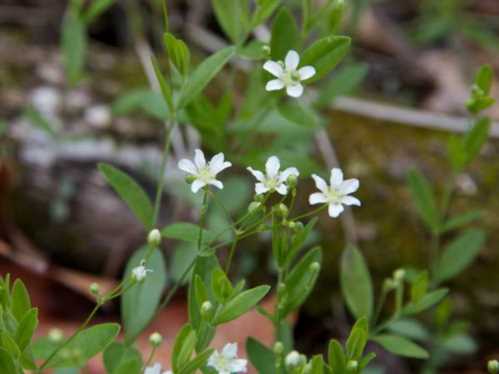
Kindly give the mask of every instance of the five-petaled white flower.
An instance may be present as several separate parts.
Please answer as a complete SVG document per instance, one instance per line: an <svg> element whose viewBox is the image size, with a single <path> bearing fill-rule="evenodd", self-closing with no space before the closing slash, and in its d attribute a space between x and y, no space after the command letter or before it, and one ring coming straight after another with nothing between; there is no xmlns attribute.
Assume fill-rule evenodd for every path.
<svg viewBox="0 0 499 374"><path fill-rule="evenodd" d="M264 69L276 77L277 79L270 80L266 85L266 90L271 91L280 90L285 88L288 95L296 98L301 96L303 92L303 86L301 82L310 78L315 75L316 71L313 66L305 66L298 69L300 58L297 52L291 49L286 55L284 63L281 61L278 62L270 60L266 62L263 66Z"/></svg>
<svg viewBox="0 0 499 374"><path fill-rule="evenodd" d="M197 149L195 151L194 163L193 161L186 159L179 160L178 166L180 169L192 175L194 179L191 185L191 189L193 193L197 193L202 188L208 185L212 185L220 189L223 189L223 183L216 179L217 174L232 165L229 161L224 161L224 153L217 153L207 164L204 154L201 150Z"/></svg>
<svg viewBox="0 0 499 374"><path fill-rule="evenodd" d="M288 187L287 182L289 177L292 176L299 177L299 171L294 167L288 168L281 172L280 171L280 160L275 156L271 156L267 161L265 166L266 170L266 174L263 173L250 167L247 168L258 181L255 185L255 191L257 195L276 190L280 195L286 195L288 192Z"/></svg>
<svg viewBox="0 0 499 374"><path fill-rule="evenodd" d="M344 210L343 204L348 206L353 205L360 206L361 202L356 198L348 194L355 192L359 187L359 181L356 179L343 180L343 172L338 168L331 169L330 186L328 186L325 180L314 174L312 176L315 182L316 186L321 192L317 192L310 195L309 202L311 205L316 204L328 204L328 211L330 217L337 218Z"/></svg>
<svg viewBox="0 0 499 374"><path fill-rule="evenodd" d="M221 353L214 351L212 355L209 357L207 365L215 369L218 374L227 374L238 373L247 371L247 360L237 358L237 343L227 343L223 348Z"/></svg>
<svg viewBox="0 0 499 374"><path fill-rule="evenodd" d="M156 363L152 366L148 366L150 367L145 368L144 374L161 374L161 373L162 368L160 363ZM170 370L166 370L168 371L164 371L162 374L172 374L174 373Z"/></svg>
<svg viewBox="0 0 499 374"><path fill-rule="evenodd" d="M132 277L138 282L142 282L146 277L149 272L153 272L154 271L145 267L145 262L146 261L142 260L139 266L136 267L132 269Z"/></svg>

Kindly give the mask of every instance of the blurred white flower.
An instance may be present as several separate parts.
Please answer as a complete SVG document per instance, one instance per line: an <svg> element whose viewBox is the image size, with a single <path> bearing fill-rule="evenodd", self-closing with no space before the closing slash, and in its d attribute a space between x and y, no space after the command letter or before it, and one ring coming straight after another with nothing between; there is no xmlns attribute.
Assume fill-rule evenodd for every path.
<svg viewBox="0 0 499 374"><path fill-rule="evenodd" d="M214 351L212 355L209 357L207 365L215 369L218 374L229 374L243 372L247 372L247 360L237 358L237 343L227 343L223 348L221 353Z"/></svg>
<svg viewBox="0 0 499 374"><path fill-rule="evenodd" d="M291 49L286 55L284 63L281 61L278 62L270 60L263 65L263 68L277 78L267 82L265 89L268 91L273 91L285 88L288 95L296 98L301 96L303 92L303 85L300 83L312 77L317 73L313 66L305 66L298 69L300 58L297 52Z"/></svg>
<svg viewBox="0 0 499 374"><path fill-rule="evenodd" d="M208 185L212 185L220 189L223 189L223 183L216 179L217 174L232 165L229 161L224 161L224 153L217 153L207 164L204 154L201 150L197 149L195 152L194 162L187 159L180 160L178 164L179 169L180 169L195 177L191 185L191 189L193 193L197 193L202 188Z"/></svg>
<svg viewBox="0 0 499 374"><path fill-rule="evenodd" d="M136 267L132 269L132 276L137 282L141 282L146 278L148 273L154 271L145 267L145 262L146 261L142 260L139 266Z"/></svg>
<svg viewBox="0 0 499 374"><path fill-rule="evenodd" d="M39 112L46 116L51 117L55 117L61 105L62 101L61 95L57 89L52 87L47 86L43 86L35 89L31 94L31 102L34 108Z"/></svg>
<svg viewBox="0 0 499 374"><path fill-rule="evenodd" d="M280 160L275 156L271 156L267 161L265 167L266 169L265 174L250 167L247 168L258 181L255 185L255 191L258 196L269 191L276 191L282 195L286 195L288 192L288 187L287 182L289 177L292 176L299 177L299 171L294 167L288 168L281 172L280 171Z"/></svg>
<svg viewBox="0 0 499 374"><path fill-rule="evenodd" d="M104 127L110 123L112 118L111 111L109 107L105 105L95 105L85 110L84 117L86 122L93 127L100 128Z"/></svg>
<svg viewBox="0 0 499 374"><path fill-rule="evenodd" d="M294 350L292 351L286 355L285 359L285 363L287 367L291 367L291 368L299 365L301 361L300 353L295 350Z"/></svg>
<svg viewBox="0 0 499 374"><path fill-rule="evenodd" d="M310 195L309 202L311 205L316 204L328 204L328 212L330 217L337 218L344 210L343 204L348 206L353 205L360 206L361 202L356 198L348 194L355 192L359 187L359 181L356 179L343 180L343 172L338 168L334 168L331 170L330 185L328 186L324 179L314 174L312 176L315 182L316 186L320 191Z"/></svg>
<svg viewBox="0 0 499 374"><path fill-rule="evenodd" d="M144 371L144 374L161 374L161 373L162 368L160 363L156 363L152 366L146 367ZM174 373L170 370L166 370L168 371L164 371L162 374L172 374Z"/></svg>

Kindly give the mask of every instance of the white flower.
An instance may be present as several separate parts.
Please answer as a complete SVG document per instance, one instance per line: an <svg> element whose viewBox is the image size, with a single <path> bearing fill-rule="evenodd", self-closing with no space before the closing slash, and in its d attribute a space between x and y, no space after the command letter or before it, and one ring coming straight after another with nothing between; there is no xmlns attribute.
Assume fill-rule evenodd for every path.
<svg viewBox="0 0 499 374"><path fill-rule="evenodd" d="M142 260L139 266L136 267L132 269L132 276L136 281L140 282L144 280L149 272L153 272L154 271L145 267L145 262L146 261Z"/></svg>
<svg viewBox="0 0 499 374"><path fill-rule="evenodd" d="M291 351L285 358L285 363L287 367L294 367L299 365L301 360L300 354L297 351L293 350L295 351Z"/></svg>
<svg viewBox="0 0 499 374"><path fill-rule="evenodd" d="M221 353L214 351L212 355L209 357L207 365L215 369L218 374L229 374L243 372L247 372L247 360L237 358L237 343L229 343L224 346Z"/></svg>
<svg viewBox="0 0 499 374"><path fill-rule="evenodd" d="M201 150L197 149L195 152L194 162L187 159L183 159L178 162L178 168L190 174L195 178L191 185L191 189L193 193L197 193L201 188L208 185L212 185L220 189L223 189L223 184L216 179L216 175L233 164L224 160L224 153L217 153L207 164L204 154Z"/></svg>
<svg viewBox="0 0 499 374"><path fill-rule="evenodd" d="M316 175L311 175L315 181L316 187L322 192L317 192L310 195L309 202L311 205L316 204L329 204L328 212L331 217L336 218L342 213L344 209L343 204L348 206L353 205L360 206L361 202L356 198L348 194L355 192L359 187L359 181L356 179L351 179L343 180L343 172L338 168L331 169L330 186L320 177Z"/></svg>
<svg viewBox="0 0 499 374"><path fill-rule="evenodd" d="M145 368L144 374L161 374L161 373L162 368L160 363L156 363L152 366L148 366L150 367ZM166 370L168 371L164 371L162 374L172 374L174 373L170 370Z"/></svg>
<svg viewBox="0 0 499 374"><path fill-rule="evenodd" d="M280 195L286 195L288 192L288 186L286 182L290 176L299 177L299 171L294 167L288 168L281 172L280 171L280 160L275 156L271 156L267 161L265 166L266 170L266 174L263 174L261 171L255 170L250 167L247 168L258 181L255 185L255 191L257 195L276 190Z"/></svg>
<svg viewBox="0 0 499 374"><path fill-rule="evenodd" d="M266 83L266 90L269 91L280 90L285 88L288 95L296 98L301 96L303 92L303 87L301 82L310 78L315 75L316 71L314 67L310 66L305 66L298 69L300 58L297 52L291 49L286 55L284 63L281 61L278 62L270 60L263 65L263 68L277 78Z"/></svg>

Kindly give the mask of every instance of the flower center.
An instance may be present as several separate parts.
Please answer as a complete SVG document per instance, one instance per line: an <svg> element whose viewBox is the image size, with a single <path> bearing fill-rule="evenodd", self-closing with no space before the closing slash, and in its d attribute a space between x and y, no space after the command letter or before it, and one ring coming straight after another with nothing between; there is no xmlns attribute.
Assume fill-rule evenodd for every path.
<svg viewBox="0 0 499 374"><path fill-rule="evenodd" d="M229 366L229 360L225 357L222 355L223 356L219 356L217 362L217 366L218 370L228 370Z"/></svg>
<svg viewBox="0 0 499 374"><path fill-rule="evenodd" d="M265 181L265 186L270 189L275 189L278 185L279 183L277 175L276 177L268 178Z"/></svg>
<svg viewBox="0 0 499 374"><path fill-rule="evenodd" d="M335 203L339 202L343 196L340 192L333 188L330 188L327 193L326 195L328 200L328 202Z"/></svg>
<svg viewBox="0 0 499 374"><path fill-rule="evenodd" d="M300 83L301 80L300 77L299 73L295 70L286 70L283 74L281 78L285 85L294 85Z"/></svg>
<svg viewBox="0 0 499 374"><path fill-rule="evenodd" d="M206 182L211 181L209 180L213 179L213 175L210 169L206 166L201 168L198 170L198 178L203 181Z"/></svg>

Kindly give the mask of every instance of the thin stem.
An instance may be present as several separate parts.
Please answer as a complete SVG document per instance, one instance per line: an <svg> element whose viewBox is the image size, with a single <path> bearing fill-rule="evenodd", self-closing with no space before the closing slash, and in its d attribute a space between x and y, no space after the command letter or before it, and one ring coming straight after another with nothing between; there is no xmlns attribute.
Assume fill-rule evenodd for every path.
<svg viewBox="0 0 499 374"><path fill-rule="evenodd" d="M153 358L157 348L158 347L154 346L153 347L147 359L144 363L142 368L142 372L147 366L149 366L152 361Z"/></svg>
<svg viewBox="0 0 499 374"><path fill-rule="evenodd" d="M198 255L201 250L202 245L203 235L205 223L207 208L207 204L209 192L208 187L205 187L203 194L203 198L200 216L200 225L197 244L198 253Z"/></svg>
<svg viewBox="0 0 499 374"><path fill-rule="evenodd" d="M159 177L154 206L153 221L153 227L156 225L159 213L162 194L164 188L165 182L166 165L171 144L172 133L177 126L177 122L173 120L173 123L166 129L165 134L164 147L161 160L160 167L160 172Z"/></svg>
<svg viewBox="0 0 499 374"><path fill-rule="evenodd" d="M294 221L305 218L309 216L314 215L320 212L329 206L326 203L318 208L311 211L295 217L290 220L292 220Z"/></svg>
<svg viewBox="0 0 499 374"><path fill-rule="evenodd" d="M229 256L226 265L225 272L228 276L230 270L233 259L235 252L236 248L239 238L237 235L234 239L229 252Z"/></svg>

